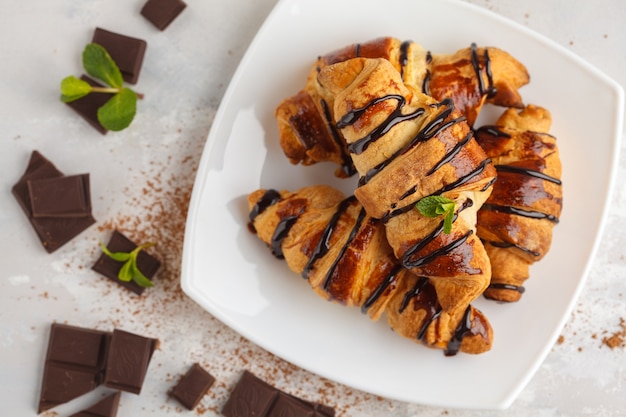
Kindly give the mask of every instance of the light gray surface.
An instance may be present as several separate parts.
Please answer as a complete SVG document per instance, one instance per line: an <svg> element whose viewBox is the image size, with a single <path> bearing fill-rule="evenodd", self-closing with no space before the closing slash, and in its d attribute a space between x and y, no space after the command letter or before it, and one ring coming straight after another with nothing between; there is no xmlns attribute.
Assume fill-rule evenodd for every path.
<svg viewBox="0 0 626 417"><path fill-rule="evenodd" d="M19 416L35 415L49 323L56 321L108 330L117 327L162 339L162 347L155 355L141 396L123 395L119 416L178 415L182 409L165 395L167 390L192 362L199 361L219 379L194 414L216 415L242 369L249 369L291 393L334 405L342 416L363 416L620 416L626 407L626 357L623 346L611 350L601 340L620 331L620 319L626 316L626 291L623 226L626 221L626 187L623 182L626 161L622 155L607 228L588 280L560 341L510 409L490 412L437 409L382 399L336 384L294 367L257 348L207 314L180 293L176 282L180 260L182 216L195 169L211 122L230 79L254 34L274 5L274 0L188 1L188 7L165 32L156 31L138 13L143 1L5 0L0 20L2 64L0 68L0 179L0 263L0 403L5 414ZM101 136L58 101L58 82L66 75L81 73L79 54L96 26L145 39L149 45L137 90L146 94L132 128L122 133ZM512 19L555 40L626 86L625 3L615 0L597 4L581 1L470 1ZM96 225L51 256L43 251L9 190L21 175L31 149L38 149L66 173L91 173ZM89 270L97 255L97 242L106 239L112 223L130 231L139 230L138 238L160 239L156 252L166 262L162 285L140 300ZM60 415L70 415L105 391L101 391L57 409ZM427 9L417 20L429 18ZM593 151L593 137L588 150Z"/></svg>

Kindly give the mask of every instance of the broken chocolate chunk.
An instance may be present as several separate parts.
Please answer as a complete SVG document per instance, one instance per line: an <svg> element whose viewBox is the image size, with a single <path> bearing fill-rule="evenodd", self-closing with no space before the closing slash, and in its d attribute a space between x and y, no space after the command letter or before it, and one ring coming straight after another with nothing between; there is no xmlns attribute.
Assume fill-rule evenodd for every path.
<svg viewBox="0 0 626 417"><path fill-rule="evenodd" d="M89 94L79 99L66 103L71 108L87 121L90 125L103 134L107 134L108 130L100 124L97 116L98 110L101 107L115 95L111 93L99 93ZM84 75L80 79L88 83L92 86L99 87L103 87L103 85L92 79Z"/></svg>
<svg viewBox="0 0 626 417"><path fill-rule="evenodd" d="M118 279L118 274L124 263L113 259L102 253L91 269L110 279L139 295L146 289L133 281L122 281ZM143 250L137 255L137 267L148 279L152 280L161 265L160 261ZM138 246L117 230L113 233L107 245L107 249L112 252L122 252L129 253Z"/></svg>
<svg viewBox="0 0 626 417"><path fill-rule="evenodd" d="M158 340L115 329L112 334L110 344L108 358L105 372L104 385L110 388L118 389L139 395L153 354L158 344Z"/></svg>
<svg viewBox="0 0 626 417"><path fill-rule="evenodd" d="M91 213L78 217L35 217L35 213L28 184L41 180L63 178L63 174L47 159L37 151L33 151L25 172L12 189L12 193L26 215L46 251L52 253L75 237L96 222ZM90 208L91 204L89 195L85 195L86 203ZM49 210L44 207L44 211ZM88 185L85 191L88 191ZM38 210L42 207L38 206Z"/></svg>
<svg viewBox="0 0 626 417"><path fill-rule="evenodd" d="M245 371L235 386L221 413L226 417L280 417L284 416L303 417L334 417L336 411L332 407L319 403L307 401L286 393L272 386L248 371Z"/></svg>
<svg viewBox="0 0 626 417"><path fill-rule="evenodd" d="M100 28L96 28L92 40L92 42L104 47L119 68L123 78L127 82L131 84L136 84L138 80L147 46L147 42L143 40L116 33Z"/></svg>
<svg viewBox="0 0 626 417"><path fill-rule="evenodd" d="M38 412L44 411L74 399L94 389L101 384L104 378L104 374L110 335L106 332L61 324L52 323L45 361Z"/></svg>
<svg viewBox="0 0 626 417"><path fill-rule="evenodd" d="M109 395L96 403L90 407L79 412L71 415L70 417L116 417L119 405L121 395L121 391L116 391L118 392Z"/></svg>
<svg viewBox="0 0 626 417"><path fill-rule="evenodd" d="M31 180L27 181L33 217L37 218L44 217L83 217L91 215L91 210L89 180L89 174L75 175Z"/></svg>
<svg viewBox="0 0 626 417"><path fill-rule="evenodd" d="M170 395L177 400L188 409L192 410L196 407L215 381L215 378L197 363L194 363L191 367L177 384L171 392Z"/></svg>
<svg viewBox="0 0 626 417"><path fill-rule="evenodd" d="M173 20L186 8L186 4L180 0L148 0L144 5L140 13L143 16L157 28L162 31L166 29Z"/></svg>

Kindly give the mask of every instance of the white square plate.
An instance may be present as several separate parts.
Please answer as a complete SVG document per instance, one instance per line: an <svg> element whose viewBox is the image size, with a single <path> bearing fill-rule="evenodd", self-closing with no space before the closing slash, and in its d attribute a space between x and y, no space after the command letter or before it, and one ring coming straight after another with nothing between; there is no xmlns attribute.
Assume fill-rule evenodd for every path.
<svg viewBox="0 0 626 417"><path fill-rule="evenodd" d="M555 341L584 282L602 227L615 168L622 125L623 92L615 82L561 47L523 27L477 7L453 1L409 0L280 0L254 39L232 80L210 132L197 175L188 217L184 247L182 289L206 310L250 340L286 360L325 377L388 398L446 407L495 409L509 406L537 369ZM560 224L555 229L551 253L533 268L521 302L505 306L481 299L474 304L490 319L496 334L492 351L478 356L462 355L448 357L393 334L384 319L374 324L357 310L329 303L314 295L307 283L280 261L247 229L247 194L259 188L294 189L324 182L351 193L355 182L335 179L329 166L302 167L290 165L280 149L273 112L279 101L299 91L316 56L353 43L382 36L414 40L435 53L451 53L472 43L503 48L526 65L532 81L521 90L525 102L547 107L553 114L552 133L558 137L563 165L564 207Z"/></svg>

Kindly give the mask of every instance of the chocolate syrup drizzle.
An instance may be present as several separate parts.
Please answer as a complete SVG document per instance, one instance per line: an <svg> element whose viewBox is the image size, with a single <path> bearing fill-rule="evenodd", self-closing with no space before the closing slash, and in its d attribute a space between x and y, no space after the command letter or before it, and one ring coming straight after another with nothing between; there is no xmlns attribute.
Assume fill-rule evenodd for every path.
<svg viewBox="0 0 626 417"><path fill-rule="evenodd" d="M445 109L441 112L422 129L418 133L406 146L397 151L389 158L380 163L371 169L359 179L359 186L365 185L376 175L380 172L398 157L404 154L421 142L425 142L449 127L464 120L463 116L444 123L444 120L447 119L454 109L454 102L450 99L445 99L439 103L431 105L431 107L445 107ZM359 115L349 113L350 117L358 117ZM423 113L425 109L419 109ZM452 149L457 153L460 149L456 150ZM433 172L440 167L436 167ZM463 146L467 145L466 141Z"/></svg>
<svg viewBox="0 0 626 417"><path fill-rule="evenodd" d="M282 248L282 244L284 240L287 236L290 230L298 219L299 215L293 215L291 216L287 216L281 219L278 224L271 239L270 246L272 254L279 259L284 259L284 256Z"/></svg>
<svg viewBox="0 0 626 417"><path fill-rule="evenodd" d="M369 309L384 293L391 284L396 281L398 275L403 269L402 265L399 264L393 268L382 283L376 288L361 307L361 313L366 314Z"/></svg>
<svg viewBox="0 0 626 417"><path fill-rule="evenodd" d="M483 58L485 73L487 77L487 87L485 87L478 55L477 46L474 42L471 45L471 60L478 82L481 95L485 95L489 98L493 97L497 94L497 90L493 84L493 78L491 70L491 63L488 50L487 48L484 49Z"/></svg>
<svg viewBox="0 0 626 417"><path fill-rule="evenodd" d="M409 48L412 43L412 41L405 41L401 44L400 49L399 61L401 72L400 70L402 80L405 81L404 78L404 74L405 68L408 64L408 52Z"/></svg>
<svg viewBox="0 0 626 417"><path fill-rule="evenodd" d="M517 244L509 243L510 242L505 242L485 241L495 247L506 249L509 248L516 248L535 257L539 257L541 254L528 248L523 247Z"/></svg>
<svg viewBox="0 0 626 417"><path fill-rule="evenodd" d="M308 279L308 276L316 261L326 255L326 254L330 249L330 239L340 218L346 211L356 200L355 196L350 196L342 201L333 215L331 219L324 229L322 235L308 261L301 273L302 278Z"/></svg>
<svg viewBox="0 0 626 417"><path fill-rule="evenodd" d="M337 130L337 128L332 121L332 118L329 107L327 103L324 99L321 99L320 103L323 110L323 114L334 141L337 145L338 149L340 150L342 162L341 168L348 178L356 174L356 169L352 160L352 159L345 149L345 141Z"/></svg>
<svg viewBox="0 0 626 417"><path fill-rule="evenodd" d="M495 165L496 170L499 172L505 172L519 174L533 177L541 179L559 185L563 184L559 179L548 175L540 171L525 168L516 166L508 165Z"/></svg>
<svg viewBox="0 0 626 417"><path fill-rule="evenodd" d="M361 209L354 226L344 245L341 249L338 255L332 264L327 273L323 284L323 288L326 292L332 280L333 273L339 262L342 258L349 246L356 236L366 215L365 209L361 207Z"/></svg>
<svg viewBox="0 0 626 417"><path fill-rule="evenodd" d="M337 124L337 128L342 129L355 123L368 109L377 104L387 100L394 99L398 101L396 108L383 122L364 137L348 145L349 152L358 155L364 152L369 146L391 130L396 125L406 120L410 120L418 117L424 113L424 109L420 108L409 114L402 114L402 109L406 103L406 99L401 95L395 94L377 98L371 101L363 107L351 110L342 117Z"/></svg>
<svg viewBox="0 0 626 417"><path fill-rule="evenodd" d="M414 259L410 259L416 254L430 243L442 233L444 229L444 222L442 221L432 232L423 239L412 246L404 253L401 259L401 263L405 268L409 269L422 266L432 261L438 257L447 254L464 243L473 232L470 230L464 235L449 244L434 251L420 258ZM453 223L457 218L459 213L463 210L472 206L474 202L470 199L467 199L459 208L455 214L453 219Z"/></svg>
<svg viewBox="0 0 626 417"><path fill-rule="evenodd" d="M422 92L427 95L430 95L430 91L429 84L430 86L431 73L429 69L426 69L426 70L423 81L422 82ZM426 57L426 64L427 66L431 64L432 60L432 55L430 51L428 51Z"/></svg>
<svg viewBox="0 0 626 417"><path fill-rule="evenodd" d="M538 211L521 209L516 207L499 205L493 204L485 204L480 208L484 210L489 210L496 211L507 214L517 215L529 218L536 219L546 219L554 223L559 223L559 218L556 216Z"/></svg>
<svg viewBox="0 0 626 417"><path fill-rule="evenodd" d="M489 286L490 289L494 289L507 290L519 292L521 294L525 293L525 288L522 286L518 286L510 284L502 283L491 283ZM487 295L485 296L489 298Z"/></svg>
<svg viewBox="0 0 626 417"><path fill-rule="evenodd" d="M453 356L457 354L461 346L462 340L472 331L471 306L468 306L461 320L448 344L444 353L447 356ZM427 329L441 314L443 310L439 303L435 301L437 297L433 297L432 301L427 304L419 303L425 311L426 315L423 323L416 335L416 339L423 342ZM434 290L430 285L429 279L425 277L421 277L412 289L406 293L398 312L402 313L408 306L411 300L420 296L425 291L430 290L434 292Z"/></svg>
<svg viewBox="0 0 626 417"><path fill-rule="evenodd" d="M249 219L252 224L257 216L261 214L265 209L281 200L281 197L279 192L273 189L268 189L260 199L256 203L249 213ZM253 224L251 228L254 228Z"/></svg>

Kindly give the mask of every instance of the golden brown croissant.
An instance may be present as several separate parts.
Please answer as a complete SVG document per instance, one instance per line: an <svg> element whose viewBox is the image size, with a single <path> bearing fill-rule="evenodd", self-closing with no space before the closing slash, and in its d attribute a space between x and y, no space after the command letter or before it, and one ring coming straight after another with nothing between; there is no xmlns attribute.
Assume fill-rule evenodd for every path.
<svg viewBox="0 0 626 417"><path fill-rule="evenodd" d="M474 138L464 118L454 111L454 105L449 98L439 102L429 96L412 91L405 86L397 70L385 59L356 58L323 68L319 75L320 82L334 97L334 112L337 125L341 130L360 178L358 187L354 193L371 217L384 220L387 238L401 264L417 275L429 277L436 289L441 304L445 311L463 310L488 287L491 272L489 260L482 244L475 232L476 212L491 192L491 186L495 179L495 169ZM443 220L427 217L415 209L416 202L433 195L447 198L455 202L455 218L450 233L443 233Z"/></svg>
<svg viewBox="0 0 626 417"><path fill-rule="evenodd" d="M525 67L506 52L496 48L479 48L474 45L451 54L432 54L413 41L402 42L389 36L345 47L319 57L309 74L304 88L297 94L282 101L275 112L279 130L281 147L291 163L309 165L324 161L331 161L341 166L335 173L340 177L347 177L355 173L342 135L333 124L333 98L319 83L317 77L321 68L357 57L387 59L401 75L403 81L410 89L428 94L440 101L447 97L452 99L458 111L465 116L471 127L485 101L498 105L510 107L522 107L523 103L517 89L530 81Z"/></svg>
<svg viewBox="0 0 626 417"><path fill-rule="evenodd" d="M530 105L521 111L509 109L498 119L495 125L479 128L476 133L477 140L494 163L499 175L491 195L478 213L478 234L484 242L492 267L492 278L490 286L485 293L486 297L501 301L518 301L525 289L522 285L529 276L529 265L543 258L550 248L553 228L558 222L562 207L561 165L556 138L548 133L551 123L551 117L547 109Z"/></svg>
<svg viewBox="0 0 626 417"><path fill-rule="evenodd" d="M385 312L391 328L401 335L435 348L445 349L446 354L450 355L460 351L468 353L480 353L491 349L492 329L483 314L469 305L458 317L452 316L441 308L434 289L427 278L419 278L400 266L386 240L383 224L367 215L358 201L352 196L345 198L341 192L328 186L310 186L294 192L267 190L257 190L248 196L251 228L271 249L275 256L285 259L291 269L301 275L320 296L345 305L359 307L375 321Z"/></svg>

